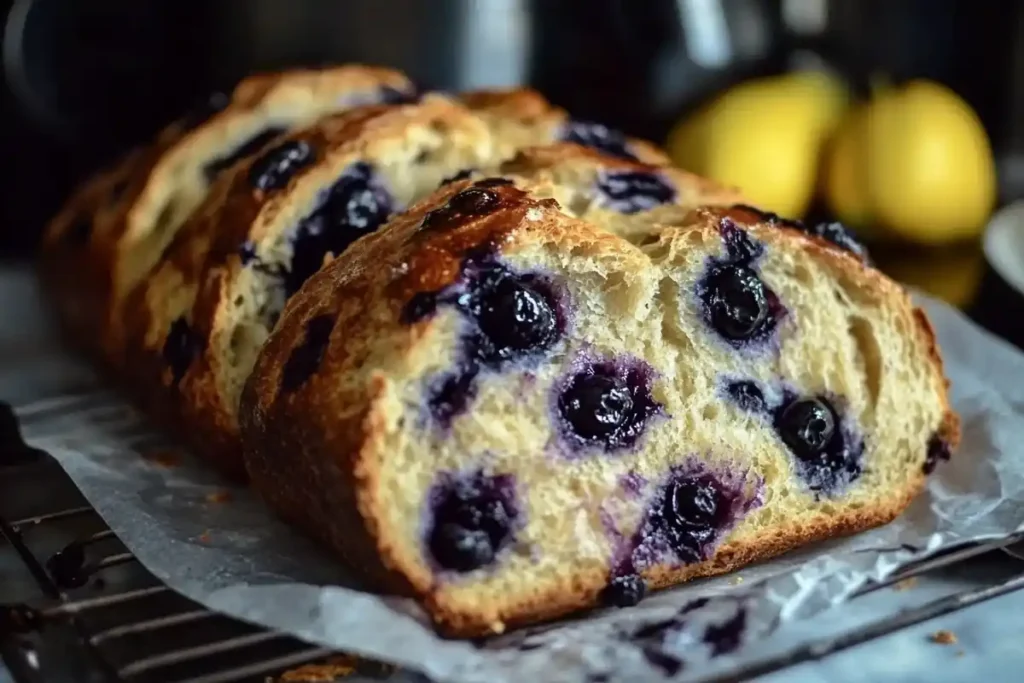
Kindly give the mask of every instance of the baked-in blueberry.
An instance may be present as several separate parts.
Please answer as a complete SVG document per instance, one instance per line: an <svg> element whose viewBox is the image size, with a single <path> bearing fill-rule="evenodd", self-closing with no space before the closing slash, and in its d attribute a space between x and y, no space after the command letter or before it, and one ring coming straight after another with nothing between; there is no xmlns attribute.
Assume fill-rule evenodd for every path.
<svg viewBox="0 0 1024 683"><path fill-rule="evenodd" d="M419 98L418 90L414 87L402 89L396 88L392 86L382 86L379 90L379 101L383 104L408 104L416 102Z"/></svg>
<svg viewBox="0 0 1024 683"><path fill-rule="evenodd" d="M718 228L728 255L728 262L739 265L750 265L764 254L764 244L752 238L749 233L730 218L724 217L719 223Z"/></svg>
<svg viewBox="0 0 1024 683"><path fill-rule="evenodd" d="M284 277L286 296L292 296L310 276L319 270L328 254L338 255L359 238L374 231L384 223L395 207L395 202L370 165L364 162L356 162L347 168L330 187L323 191L318 201L318 206L305 218L300 221L292 236L292 256Z"/></svg>
<svg viewBox="0 0 1024 683"><path fill-rule="evenodd" d="M175 384L181 381L193 360L203 349L204 341L191 327L185 317L181 316L172 322L162 349L162 355L172 372L172 377Z"/></svg>
<svg viewBox="0 0 1024 683"><path fill-rule="evenodd" d="M661 174L643 171L617 171L613 172L601 172L597 182L597 188L606 206L621 213L631 214L649 210L661 205L671 203L676 198L676 190Z"/></svg>
<svg viewBox="0 0 1024 683"><path fill-rule="evenodd" d="M486 185L482 186L474 185L457 193L451 197L445 205L427 213L422 222L422 228L426 230L450 227L462 220L485 214L500 204L500 198L496 193L488 189Z"/></svg>
<svg viewBox="0 0 1024 683"><path fill-rule="evenodd" d="M241 160L254 154L260 150L275 138L284 133L286 129L282 127L268 127L242 143L227 155L208 162L204 167L204 175L207 182L211 182L223 171L233 166Z"/></svg>
<svg viewBox="0 0 1024 683"><path fill-rule="evenodd" d="M775 411L774 422L775 429L783 443L793 455L796 471L812 491L827 494L837 493L848 484L857 479L862 472L863 442L852 430L843 426L841 417L834 404L823 397L800 398L788 396Z"/></svg>
<svg viewBox="0 0 1024 683"><path fill-rule="evenodd" d="M476 378L479 372L478 366L472 362L467 362L455 371L434 382L428 391L427 405L432 417L437 424L443 428L449 427L454 417L463 413L476 394Z"/></svg>
<svg viewBox="0 0 1024 683"><path fill-rule="evenodd" d="M291 140L276 146L267 151L251 165L248 176L250 185L255 189L265 191L280 189L286 186L296 172L314 162L316 157L315 150L308 142L300 140Z"/></svg>
<svg viewBox="0 0 1024 683"><path fill-rule="evenodd" d="M614 577L602 591L600 597L601 602L607 606L622 607L627 607L635 605L642 601L646 594L647 586L643 578L635 573Z"/></svg>
<svg viewBox="0 0 1024 683"><path fill-rule="evenodd" d="M776 423L779 435L796 457L804 459L817 457L833 438L836 428L836 417L830 405L821 399L811 398L791 402L781 410Z"/></svg>
<svg viewBox="0 0 1024 683"><path fill-rule="evenodd" d="M305 383L318 369L329 344L330 335L333 329L335 320L334 316L329 314L322 314L309 319L306 324L304 337L300 343L294 347L288 357L282 370L280 381L280 390L287 393L295 391Z"/></svg>
<svg viewBox="0 0 1024 683"><path fill-rule="evenodd" d="M641 435L649 419L662 408L651 396L649 369L637 363L620 363L605 362L589 364L573 375L562 386L556 386L558 411L563 427L564 438L576 450L596 445L608 451L631 447Z"/></svg>
<svg viewBox="0 0 1024 683"><path fill-rule="evenodd" d="M515 275L500 267L491 267L480 272L477 277L470 280L467 294L458 298L459 307L474 320L478 330L471 340L472 353L482 362L494 365L548 349L560 339L562 330L556 302L552 293L539 279L528 276Z"/></svg>
<svg viewBox="0 0 1024 683"><path fill-rule="evenodd" d="M730 382L726 387L726 391L732 401L736 403L738 407L745 411L755 413L764 413L767 409L767 404L763 392L756 382L745 380Z"/></svg>
<svg viewBox="0 0 1024 683"><path fill-rule="evenodd" d="M713 266L703 282L703 299L706 316L711 326L725 338L735 341L746 340L758 334L770 321L767 288L755 271L744 266L725 264Z"/></svg>
<svg viewBox="0 0 1024 683"><path fill-rule="evenodd" d="M508 475L488 476L480 473L462 477L444 477L431 493L427 545L434 560L441 568L458 572L467 572L491 564L499 551L512 541L518 515L513 479Z"/></svg>
<svg viewBox="0 0 1024 683"><path fill-rule="evenodd" d="M736 204L732 208L747 212L752 214L762 221L774 225L787 227L803 231L805 230L805 226L801 221L797 220L782 218L778 214L760 209L749 205L741 204Z"/></svg>
<svg viewBox="0 0 1024 683"><path fill-rule="evenodd" d="M952 455L951 448L948 442L940 437L938 434L933 434L927 445L926 458L923 466L923 470L926 475L932 473L940 462L950 461Z"/></svg>
<svg viewBox="0 0 1024 683"><path fill-rule="evenodd" d="M566 124L561 136L563 141L578 144L596 149L609 155L633 161L638 160L634 153L629 149L628 142L624 134L599 123L583 121L571 121Z"/></svg>

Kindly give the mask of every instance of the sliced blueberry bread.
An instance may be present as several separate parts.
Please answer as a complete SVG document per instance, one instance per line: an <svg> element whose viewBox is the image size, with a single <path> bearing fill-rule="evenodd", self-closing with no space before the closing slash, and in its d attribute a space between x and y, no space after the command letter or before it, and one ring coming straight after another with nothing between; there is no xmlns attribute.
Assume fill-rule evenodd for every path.
<svg viewBox="0 0 1024 683"><path fill-rule="evenodd" d="M480 90L461 94L460 101L486 120L500 141L502 156L509 157L519 148L532 144L538 139L554 142L568 142L599 150L605 154L627 160L659 165L669 165L670 161L667 155L649 142L627 137L619 131L598 123L573 120L566 111L551 104L537 91L526 88L505 90Z"/></svg>
<svg viewBox="0 0 1024 683"><path fill-rule="evenodd" d="M324 115L369 103L409 98L413 85L400 73L385 69L359 66L346 66L322 70L299 70L246 77L229 95L216 94L199 110L168 127L143 155L147 163L133 165L116 213L98 224L92 233L78 234L80 265L72 271L78 283L63 298L85 312L93 327L95 343L101 344L112 365L118 367L123 344L119 337L122 300L154 266L180 226L203 199L212 184L222 172L288 130L309 124ZM63 233L63 219L50 227L52 233ZM87 219L89 206L75 208Z"/></svg>
<svg viewBox="0 0 1024 683"><path fill-rule="evenodd" d="M418 597L444 633L461 636L491 633L599 604L632 605L650 589L727 571L808 542L871 527L895 518L921 489L927 473L958 444L959 434L931 327L903 290L871 267L858 243L837 225L807 227L742 207L698 209L635 244L570 215L555 199L531 193L529 182L494 178L452 182L351 247L312 277L288 302L244 386L239 417L251 484L281 516L323 541L385 590Z"/></svg>
<svg viewBox="0 0 1024 683"><path fill-rule="evenodd" d="M360 111L282 140L239 172L232 185L214 193L168 252L164 262L133 296L127 319L138 326L128 347L145 351L131 366L148 373L134 384L172 392L197 447L232 475L242 471L237 415L239 395L259 350L286 301L328 259L342 252L351 242L379 227L386 219L466 169L494 166L516 150L505 138L508 128L495 110L485 116L443 96L426 95L419 103ZM563 142L550 153L535 149L518 162L525 175L535 172L554 186L553 168L581 169L574 178L591 189L603 164L613 171L624 168L643 174L664 191L647 201L630 204L631 211L685 199L693 206L730 193L698 183L694 177L676 169L646 166ZM553 129L535 127L532 137L520 130L515 138L524 145L546 142ZM701 189L709 191L708 200L701 200ZM588 206L605 206L598 200ZM274 185L261 190L259 183Z"/></svg>

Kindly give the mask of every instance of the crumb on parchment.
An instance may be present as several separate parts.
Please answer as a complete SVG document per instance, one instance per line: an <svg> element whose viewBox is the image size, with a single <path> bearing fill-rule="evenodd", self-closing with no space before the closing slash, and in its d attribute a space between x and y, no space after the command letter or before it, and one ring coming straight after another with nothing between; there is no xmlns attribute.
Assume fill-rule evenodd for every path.
<svg viewBox="0 0 1024 683"><path fill-rule="evenodd" d="M918 581L916 577L908 577L898 581L893 586L894 590L898 591L902 591L909 590L915 587Z"/></svg>
<svg viewBox="0 0 1024 683"><path fill-rule="evenodd" d="M267 678L268 683L330 683L352 675L356 670L358 658L348 655L336 655L318 663L308 664L287 671L275 678Z"/></svg>
<svg viewBox="0 0 1024 683"><path fill-rule="evenodd" d="M956 634L951 631L943 629L930 634L929 639L934 643L945 645L950 645L958 643L957 642Z"/></svg>
<svg viewBox="0 0 1024 683"><path fill-rule="evenodd" d="M163 467L170 468L178 467L182 464L183 456L180 451L166 450L155 450L143 454L143 459L147 461Z"/></svg>
<svg viewBox="0 0 1024 683"><path fill-rule="evenodd" d="M219 490L206 494L206 502L213 504L217 504L229 502L232 498L231 492L226 490Z"/></svg>
<svg viewBox="0 0 1024 683"><path fill-rule="evenodd" d="M209 530L205 530L198 538L201 543L210 543L212 539L211 534Z"/></svg>

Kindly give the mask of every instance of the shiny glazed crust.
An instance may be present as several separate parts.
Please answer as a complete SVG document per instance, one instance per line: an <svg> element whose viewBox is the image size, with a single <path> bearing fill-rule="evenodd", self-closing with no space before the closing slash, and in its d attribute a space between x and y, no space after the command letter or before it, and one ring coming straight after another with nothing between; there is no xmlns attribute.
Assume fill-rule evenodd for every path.
<svg viewBox="0 0 1024 683"><path fill-rule="evenodd" d="M485 215L438 230L421 230L424 215L469 184L461 181L436 193L320 271L291 301L263 350L244 390L241 413L243 438L252 485L281 516L323 542L382 589L421 599L442 632L457 637L499 632L511 626L549 619L595 605L608 580L608 565L578 569L542 591L526 584L497 603L451 592L424 564L419 547L393 535L388 520L396 491L387 488L391 454L387 440L395 428L396 384L403 381L403 368L417 368L435 325L432 319L410 325L402 322L403 311L415 294L436 291L456 281L465 253L483 247L511 255L544 244L557 253L597 254L627 272L654 267L639 250L621 239L565 215L551 199L535 199L512 185L489 188L501 196L501 204ZM946 386L931 327L898 285L829 243L788 228L766 224L742 209L702 209L691 213L682 229L670 228L648 241L668 253L704 238L715 240L722 216L738 221L772 249L806 254L889 311L907 329L933 395L934 431L954 449L959 440L959 421L948 405ZM696 577L722 573L807 543L876 526L896 517L923 487L925 450L923 442L898 487L877 493L874 504L777 520L757 534L726 538L707 561L676 567L658 565L643 574L649 585L663 588ZM283 392L280 383L291 353L303 343L309 319L325 315L334 318L334 328L315 373L298 389Z"/></svg>

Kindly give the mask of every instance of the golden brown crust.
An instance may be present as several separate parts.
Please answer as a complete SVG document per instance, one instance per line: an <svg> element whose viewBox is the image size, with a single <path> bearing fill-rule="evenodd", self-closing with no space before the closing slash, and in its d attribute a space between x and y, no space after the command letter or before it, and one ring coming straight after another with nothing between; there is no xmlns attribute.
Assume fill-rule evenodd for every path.
<svg viewBox="0 0 1024 683"><path fill-rule="evenodd" d="M254 487L287 519L332 548L381 588L422 600L444 634L462 637L499 632L507 627L548 619L594 606L608 579L608 569L582 569L542 592L511 597L500 606L472 611L439 586L418 557L418 550L393 537L383 521L390 502L382 496L382 469L387 461L386 441L389 380L373 368L375 363L405 366L431 323L399 324L403 310L415 293L435 291L455 281L466 252L483 247L514 251L521 241L539 240L566 248L581 242L614 250L628 248L619 239L570 220L550 205L551 200L537 201L515 187L501 184L488 188L501 198L485 215L467 218L437 230L419 228L425 214L471 183L459 181L393 220L388 228L355 244L342 258L320 271L287 307L279 325L265 346L244 391L241 415L247 465ZM862 531L894 519L924 487L925 475L919 468L878 504L818 512L798 523L792 520L774 523L769 534L745 541L726 541L707 562L676 568L658 566L643 575L655 589L702 576L724 573L816 540ZM834 245L794 230L761 227L757 237L787 248L803 248L855 279L880 300L905 296L899 287ZM304 340L307 321L323 314L335 320L330 340L316 373L294 391L280 389L288 357ZM713 229L723 215L748 222L739 209L701 209L693 213L692 222Z"/></svg>

